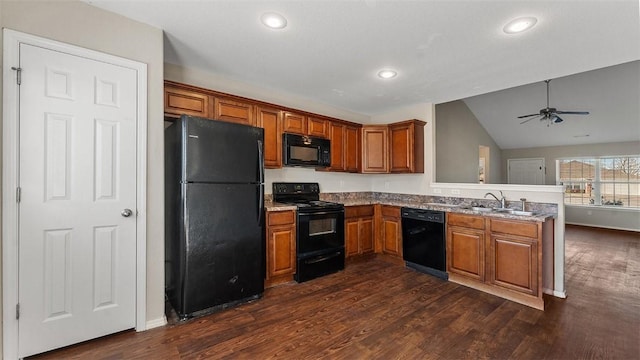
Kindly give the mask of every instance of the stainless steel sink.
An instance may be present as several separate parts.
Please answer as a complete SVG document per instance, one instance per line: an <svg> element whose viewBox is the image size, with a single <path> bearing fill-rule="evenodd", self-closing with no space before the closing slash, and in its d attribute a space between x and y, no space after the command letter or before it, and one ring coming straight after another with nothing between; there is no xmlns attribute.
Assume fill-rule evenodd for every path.
<svg viewBox="0 0 640 360"><path fill-rule="evenodd" d="M510 213L514 215L530 216L533 215L533 212L529 211L513 210Z"/></svg>
<svg viewBox="0 0 640 360"><path fill-rule="evenodd" d="M481 212L489 212L493 211L493 209L484 207L471 207L471 210Z"/></svg>

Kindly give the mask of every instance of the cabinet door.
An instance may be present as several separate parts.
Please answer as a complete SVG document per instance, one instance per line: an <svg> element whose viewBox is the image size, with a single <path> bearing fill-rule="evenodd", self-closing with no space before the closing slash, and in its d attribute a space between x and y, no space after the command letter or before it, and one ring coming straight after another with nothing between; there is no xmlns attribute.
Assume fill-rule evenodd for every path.
<svg viewBox="0 0 640 360"><path fill-rule="evenodd" d="M350 126L345 126L344 139L344 154L345 170L349 172L359 172L360 168L360 133L359 128Z"/></svg>
<svg viewBox="0 0 640 360"><path fill-rule="evenodd" d="M413 141L412 136L413 132L413 128L412 124L405 124L401 126L389 126L390 152L390 172L412 172L413 168Z"/></svg>
<svg viewBox="0 0 640 360"><path fill-rule="evenodd" d="M481 230L472 229L453 226L449 226L447 237L447 272L455 273L473 279L481 281L485 281L485 233Z"/></svg>
<svg viewBox="0 0 640 360"><path fill-rule="evenodd" d="M389 171L388 162L388 128L385 126L364 126L362 130L362 156L363 160L362 169L362 173L386 173Z"/></svg>
<svg viewBox="0 0 640 360"><path fill-rule="evenodd" d="M314 136L324 138L329 138L329 130L328 121L325 119L310 117L307 120L307 135Z"/></svg>
<svg viewBox="0 0 640 360"><path fill-rule="evenodd" d="M359 224L359 240L361 253L369 253L374 252L374 221L372 217L369 217L360 219Z"/></svg>
<svg viewBox="0 0 640 360"><path fill-rule="evenodd" d="M389 130L390 172L395 173L424 173L424 125L427 123L417 120L411 120L389 125Z"/></svg>
<svg viewBox="0 0 640 360"><path fill-rule="evenodd" d="M490 280L492 284L520 292L537 296L538 294L538 259L537 239L526 238L509 235L498 235L492 234L491 238L490 275Z"/></svg>
<svg viewBox="0 0 640 360"><path fill-rule="evenodd" d="M329 170L336 171L345 171L344 160L344 141L345 125L333 121L330 125L330 137L331 145L330 143L331 155L331 165Z"/></svg>
<svg viewBox="0 0 640 360"><path fill-rule="evenodd" d="M401 222L399 218L383 217L382 220L382 232L383 239L382 243L383 249L382 247L383 253L391 255L402 257L401 230Z"/></svg>
<svg viewBox="0 0 640 360"><path fill-rule="evenodd" d="M289 112L284 112L283 119L283 124L284 132L290 133L294 133L302 135L307 135L307 121L306 117L300 114L293 113Z"/></svg>
<svg viewBox="0 0 640 360"><path fill-rule="evenodd" d="M253 105L246 103L223 98L215 98L214 107L214 118L219 120L237 123L246 125L255 126L255 122L253 110Z"/></svg>
<svg viewBox="0 0 640 360"><path fill-rule="evenodd" d="M356 217L352 219L345 219L345 249L346 257L354 256L360 253L359 244L359 221Z"/></svg>
<svg viewBox="0 0 640 360"><path fill-rule="evenodd" d="M164 112L168 115L178 117L183 114L201 117L211 117L209 112L210 100L210 96L204 93L201 93L194 90L189 90L169 85L165 85L164 92Z"/></svg>
<svg viewBox="0 0 640 360"><path fill-rule="evenodd" d="M281 111L276 109L260 107L256 107L256 114L257 126L258 126L264 129L264 164L266 168L282 168L282 124Z"/></svg>
<svg viewBox="0 0 640 360"><path fill-rule="evenodd" d="M281 225L279 226L269 226L267 234L267 279L280 275L292 274L295 273L296 264L295 235L295 227L290 225Z"/></svg>

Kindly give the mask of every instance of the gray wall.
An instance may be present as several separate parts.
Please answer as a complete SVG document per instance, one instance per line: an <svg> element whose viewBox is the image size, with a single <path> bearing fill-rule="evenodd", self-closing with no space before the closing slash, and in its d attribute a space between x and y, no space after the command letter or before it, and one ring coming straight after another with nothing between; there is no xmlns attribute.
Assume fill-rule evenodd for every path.
<svg viewBox="0 0 640 360"><path fill-rule="evenodd" d="M462 100L440 104L435 106L436 126L436 168L435 172L436 182L451 183L478 183L478 175L479 145L490 147L490 162L489 183L504 183L501 173L501 150Z"/></svg>
<svg viewBox="0 0 640 360"><path fill-rule="evenodd" d="M6 1L0 1L0 24L2 28L7 28L142 62L147 64L148 88L148 112L147 221L147 300L146 307L148 323L157 324L164 318L164 195L163 172L163 65L163 36L161 30L94 7L79 1Z"/></svg>
<svg viewBox="0 0 640 360"><path fill-rule="evenodd" d="M545 180L546 185L556 185L556 168L555 163L556 159L564 157L597 156L620 155L640 155L640 141L630 142L594 144L520 149L503 150L502 154L503 160L503 175L506 179L507 159L524 158L544 158L547 169ZM566 223L609 228L640 231L640 209L619 209L608 207L570 206L566 206L566 214L565 219Z"/></svg>

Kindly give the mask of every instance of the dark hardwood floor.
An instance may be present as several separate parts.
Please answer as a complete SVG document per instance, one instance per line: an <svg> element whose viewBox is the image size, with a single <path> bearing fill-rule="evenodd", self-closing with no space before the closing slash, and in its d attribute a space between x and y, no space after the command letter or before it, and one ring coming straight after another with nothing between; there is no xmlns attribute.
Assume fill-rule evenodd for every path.
<svg viewBox="0 0 640 360"><path fill-rule="evenodd" d="M640 359L640 233L566 226L566 299L546 297L546 308L544 312L410 270L377 258L349 265L345 271L301 284L288 284L266 290L263 299L208 316L139 333L129 331L37 356L32 359L181 359L236 358L259 359L271 358L300 359L310 358L355 359Z"/></svg>

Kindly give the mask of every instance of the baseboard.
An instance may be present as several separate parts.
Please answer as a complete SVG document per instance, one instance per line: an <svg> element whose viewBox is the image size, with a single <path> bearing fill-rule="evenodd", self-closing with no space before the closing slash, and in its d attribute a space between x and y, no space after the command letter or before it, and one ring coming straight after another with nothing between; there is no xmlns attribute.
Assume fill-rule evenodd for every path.
<svg viewBox="0 0 640 360"><path fill-rule="evenodd" d="M567 297L566 292L567 291L556 291L554 290L552 295L559 298L563 298L563 299Z"/></svg>
<svg viewBox="0 0 640 360"><path fill-rule="evenodd" d="M159 318L147 321L146 324L146 330L149 330L157 327L161 327L166 325L167 324L167 320L166 316L163 315L161 318Z"/></svg>
<svg viewBox="0 0 640 360"><path fill-rule="evenodd" d="M634 232L640 232L640 230L638 229L627 228L611 226L603 225L601 224L597 225L584 223L570 222L566 222L565 220L565 224L569 225L573 225L580 226L597 228L606 229L625 231Z"/></svg>

